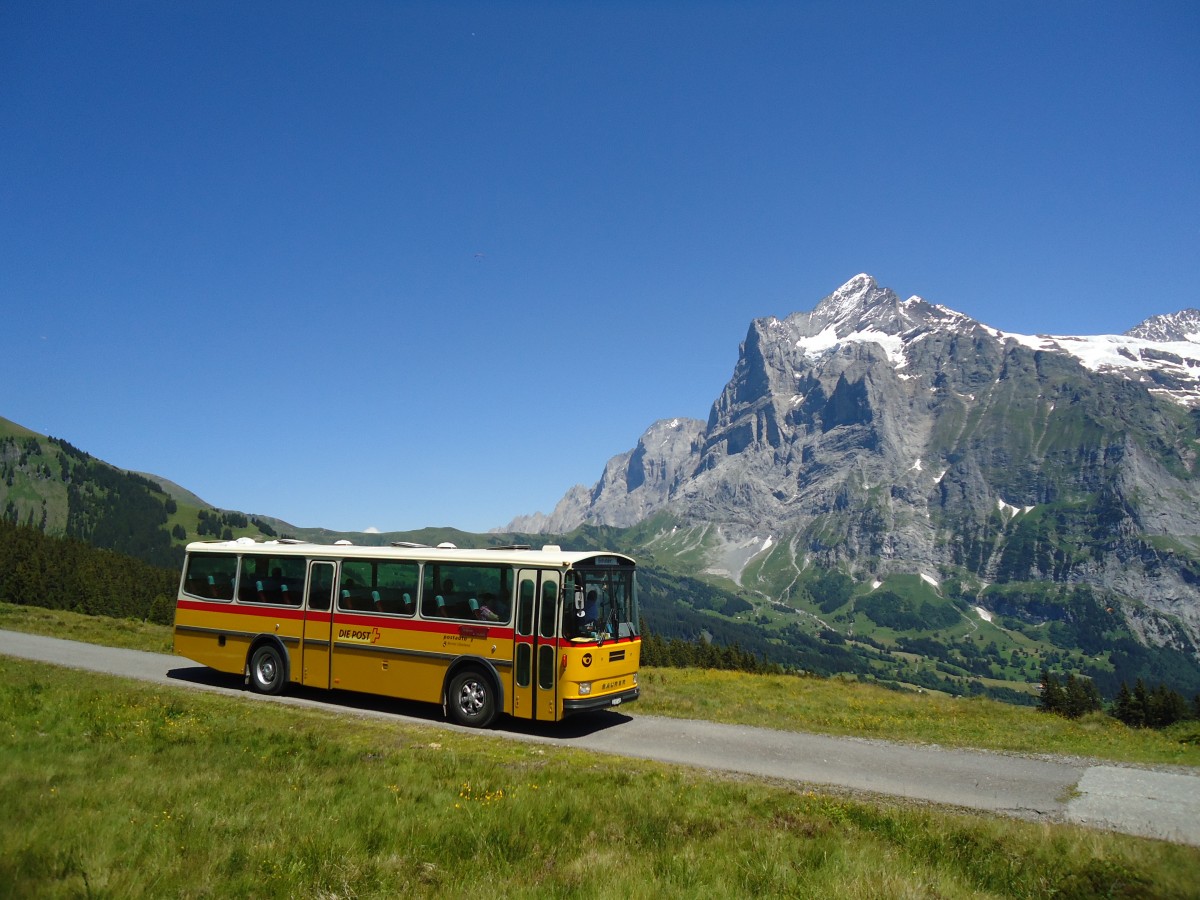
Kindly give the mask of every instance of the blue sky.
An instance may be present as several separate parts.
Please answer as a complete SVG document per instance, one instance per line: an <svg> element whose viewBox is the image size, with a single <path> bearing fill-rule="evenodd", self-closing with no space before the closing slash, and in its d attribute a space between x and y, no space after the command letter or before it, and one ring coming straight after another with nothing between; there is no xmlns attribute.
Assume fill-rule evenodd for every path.
<svg viewBox="0 0 1200 900"><path fill-rule="evenodd" d="M407 529L440 524L481 531L554 504L573 483L590 483L657 418L704 417L730 375L751 319L809 309L853 275L866 271L902 296L917 294L1009 331L1079 334L1124 331L1151 315L1200 304L1200 5L1193 2L441 3L7 0L0 11L0 414L123 467L162 474L221 506L339 529Z"/></svg>

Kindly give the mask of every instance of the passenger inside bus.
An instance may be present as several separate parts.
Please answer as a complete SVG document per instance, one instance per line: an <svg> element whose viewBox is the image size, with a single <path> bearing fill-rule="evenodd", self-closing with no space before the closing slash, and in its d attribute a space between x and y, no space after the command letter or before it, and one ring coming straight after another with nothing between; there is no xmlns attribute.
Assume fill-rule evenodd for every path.
<svg viewBox="0 0 1200 900"><path fill-rule="evenodd" d="M478 602L473 599L470 602L473 611L478 619L491 622L499 621L501 617L496 610L496 599L494 594L484 593Z"/></svg>

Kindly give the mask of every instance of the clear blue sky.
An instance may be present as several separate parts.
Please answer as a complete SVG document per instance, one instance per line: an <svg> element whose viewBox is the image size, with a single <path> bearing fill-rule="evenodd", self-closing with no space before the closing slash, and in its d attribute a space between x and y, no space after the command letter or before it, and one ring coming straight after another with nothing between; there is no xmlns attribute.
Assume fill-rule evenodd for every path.
<svg viewBox="0 0 1200 900"><path fill-rule="evenodd" d="M1010 331L1080 334L1124 331L1150 315L1200 303L1200 3L1188 2L448 3L5 0L0 18L0 414L121 466L168 476L216 505L350 531L448 525L479 531L553 504L573 483L590 483L657 418L708 416L752 318L806 310L858 272Z"/></svg>

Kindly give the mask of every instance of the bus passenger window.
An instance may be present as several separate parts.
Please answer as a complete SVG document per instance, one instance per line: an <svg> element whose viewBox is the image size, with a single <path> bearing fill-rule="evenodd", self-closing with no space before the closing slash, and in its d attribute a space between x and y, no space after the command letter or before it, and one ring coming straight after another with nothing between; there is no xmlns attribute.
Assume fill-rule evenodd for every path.
<svg viewBox="0 0 1200 900"><path fill-rule="evenodd" d="M371 563L360 560L346 560L342 562L340 588L338 594L338 608L344 610L365 611L372 608L370 596L370 586L372 582Z"/></svg>
<svg viewBox="0 0 1200 900"><path fill-rule="evenodd" d="M184 579L184 592L200 598L226 601L232 601L238 559L233 555L209 554L192 554L188 558Z"/></svg>
<svg viewBox="0 0 1200 900"><path fill-rule="evenodd" d="M239 583L239 601L243 602L293 606L299 606L303 597L306 564L304 559L295 557L244 556L242 560L241 577Z"/></svg>
<svg viewBox="0 0 1200 900"><path fill-rule="evenodd" d="M426 565L424 572L422 615L426 617L491 622L497 623L507 621L511 610L511 571L508 567L475 563L444 563L436 566Z"/></svg>
<svg viewBox="0 0 1200 900"><path fill-rule="evenodd" d="M380 560L372 562L373 577L372 608L380 612L391 615L410 616L415 613L413 601L419 579L419 567L417 563Z"/></svg>

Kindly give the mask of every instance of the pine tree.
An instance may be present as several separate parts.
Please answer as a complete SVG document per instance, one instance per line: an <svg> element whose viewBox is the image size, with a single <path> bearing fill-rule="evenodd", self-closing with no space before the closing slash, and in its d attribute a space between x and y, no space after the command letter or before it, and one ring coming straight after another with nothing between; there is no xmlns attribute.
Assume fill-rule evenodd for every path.
<svg viewBox="0 0 1200 900"><path fill-rule="evenodd" d="M1147 718L1152 727L1159 728L1166 727L1187 717L1187 704L1185 699L1179 694L1160 683L1150 694L1150 705Z"/></svg>
<svg viewBox="0 0 1200 900"><path fill-rule="evenodd" d="M1139 706L1133 694L1129 689L1127 684L1123 681L1114 702L1113 713L1114 717L1129 727L1143 727L1145 723L1145 709Z"/></svg>
<svg viewBox="0 0 1200 900"><path fill-rule="evenodd" d="M1141 714L1141 723L1143 726L1152 727L1152 722L1150 716L1150 695L1142 678L1138 677L1136 680L1133 692L1133 701L1135 709L1140 710Z"/></svg>
<svg viewBox="0 0 1200 900"><path fill-rule="evenodd" d="M1041 675L1041 695L1038 709L1045 712L1062 713L1065 709L1066 700L1064 690L1057 677L1050 673L1048 669L1043 668Z"/></svg>
<svg viewBox="0 0 1200 900"><path fill-rule="evenodd" d="M1089 678L1071 676L1068 680L1067 696L1068 716L1072 718L1077 718L1103 708L1103 702L1095 683Z"/></svg>

